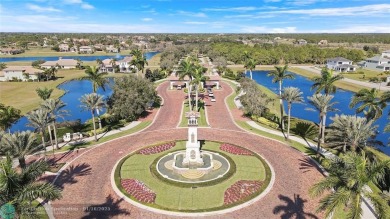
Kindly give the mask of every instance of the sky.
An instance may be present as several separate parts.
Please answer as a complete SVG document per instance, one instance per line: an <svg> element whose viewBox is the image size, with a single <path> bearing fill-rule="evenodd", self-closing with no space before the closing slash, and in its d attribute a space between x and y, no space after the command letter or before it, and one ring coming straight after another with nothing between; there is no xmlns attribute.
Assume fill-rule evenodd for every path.
<svg viewBox="0 0 390 219"><path fill-rule="evenodd" d="M47 32L124 33L352 33L390 33L390 0L233 0L117 0L0 0L0 32Z"/></svg>

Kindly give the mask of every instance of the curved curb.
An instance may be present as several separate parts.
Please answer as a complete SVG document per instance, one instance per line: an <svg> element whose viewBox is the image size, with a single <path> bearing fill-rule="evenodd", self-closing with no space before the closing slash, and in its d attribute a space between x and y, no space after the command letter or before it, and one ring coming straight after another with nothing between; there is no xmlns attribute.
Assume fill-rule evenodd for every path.
<svg viewBox="0 0 390 219"><path fill-rule="evenodd" d="M263 159L266 163L270 169L271 174L271 178L269 183L267 187L264 191L254 198L246 202L236 206L222 210L205 212L197 213L192 213L178 212L163 210L147 206L133 200L128 197L121 192L117 186L115 182L115 172L121 160L125 158L128 154L119 159L114 166L112 170L110 179L112 188L119 197L132 205L144 210L159 214L162 214L170 216L191 217L198 217L213 216L220 215L233 212L241 209L253 204L261 199L267 195L272 189L275 182L275 172L273 168L270 164L267 159L266 159L258 153L250 150L255 153Z"/></svg>

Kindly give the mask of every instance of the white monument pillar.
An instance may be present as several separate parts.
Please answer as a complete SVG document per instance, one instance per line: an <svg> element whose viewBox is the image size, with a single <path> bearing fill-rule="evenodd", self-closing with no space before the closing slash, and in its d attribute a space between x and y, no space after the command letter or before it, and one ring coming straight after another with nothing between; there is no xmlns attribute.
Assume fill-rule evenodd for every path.
<svg viewBox="0 0 390 219"><path fill-rule="evenodd" d="M173 87L174 81L173 83L171 80L170 84L170 88L172 91Z"/></svg>
<svg viewBox="0 0 390 219"><path fill-rule="evenodd" d="M183 165L188 165L192 164L199 165L203 165L203 160L200 153L200 142L198 141L197 132L198 123L197 122L197 118L199 117L199 113L197 112L190 112L185 114L188 119L188 139L186 143L186 152L185 156L183 160Z"/></svg>

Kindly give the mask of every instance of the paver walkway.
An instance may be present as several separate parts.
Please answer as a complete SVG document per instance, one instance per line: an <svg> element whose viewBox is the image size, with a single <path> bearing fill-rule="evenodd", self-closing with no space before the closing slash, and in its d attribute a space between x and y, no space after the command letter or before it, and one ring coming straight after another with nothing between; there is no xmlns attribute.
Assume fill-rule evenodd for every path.
<svg viewBox="0 0 390 219"><path fill-rule="evenodd" d="M187 129L175 128L179 121L181 108L184 97L183 92L167 90L169 83L165 82L159 86L158 92L164 99L164 106L161 107L154 123L144 131L104 143L89 149L82 153L75 159L68 162L68 167L59 175L55 184L63 188L63 198L52 203L55 218L172 218L172 216L160 215L138 208L118 198L111 186L110 179L111 172L116 162L128 153L152 143L169 140L182 140L187 138ZM275 183L270 192L260 200L245 208L227 214L210 217L211 218L282 218L292 214L302 218L314 213L319 199L313 199L308 196L308 188L324 177L313 162L301 153L281 143L249 133L235 127L228 110L223 101L226 96L230 94L229 87L226 83L222 83L222 91L215 92L217 101L207 108L211 128L199 128L199 139L228 142L246 147L258 153L268 161L275 171ZM99 211L90 211L88 207L98 207L94 209ZM323 215L317 215L319 219Z"/></svg>

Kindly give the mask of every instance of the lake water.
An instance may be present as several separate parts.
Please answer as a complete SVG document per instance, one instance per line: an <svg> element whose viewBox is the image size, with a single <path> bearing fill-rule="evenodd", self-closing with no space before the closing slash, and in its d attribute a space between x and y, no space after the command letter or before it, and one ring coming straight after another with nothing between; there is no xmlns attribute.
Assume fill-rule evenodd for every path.
<svg viewBox="0 0 390 219"><path fill-rule="evenodd" d="M319 115L317 111L312 111L309 109L314 109L308 102L307 96L312 96L314 92L309 89L313 83L312 81L300 75L294 74L296 79L290 80L288 79L283 81L283 87L298 87L303 93L305 99L305 103L301 104L293 104L292 106L291 115L294 117L300 118L318 123L319 121ZM337 114L356 115L355 110L348 107L351 99L354 93L352 92L340 89L339 88L334 96L333 102L334 101L339 103L334 106L339 110L336 112L331 112L327 113L327 119L326 124L328 125L332 122L330 118ZM267 77L268 71L253 71L253 79L258 83L268 88L274 92L274 93L278 93L279 86L278 83L272 83L272 77ZM377 136L377 140L379 140L386 144L388 143L388 138L390 137L390 133L384 133L384 128L389 121L387 118L387 115L390 110L390 106L387 106L383 112L383 116L374 123L379 126L377 130L379 131ZM390 147L380 147L380 149L387 154L390 155ZM285 110L287 109L287 105L285 103Z"/></svg>
<svg viewBox="0 0 390 219"><path fill-rule="evenodd" d="M69 115L65 117L65 120L75 120L80 119L82 123L87 120L92 118L91 113L87 111L82 111L80 100L81 96L85 94L92 93L92 82L85 80L71 80L73 81L65 82L57 87L67 92L60 98L67 105L62 109L68 110ZM29 130L33 130L33 128L27 126L28 120L26 117L21 117L11 128L11 132L18 131ZM105 97L109 97L112 93L110 86L106 86L106 91L103 91L100 87L97 92ZM148 60L154 55L158 53L154 52L152 53L145 53ZM111 84L113 83L113 78L109 79ZM102 58L109 56L94 56ZM63 119L59 119L58 122L64 121ZM14 57L17 58L24 58L22 57ZM19 82L22 83L29 83L27 82ZM102 111L101 114L102 114L106 111Z"/></svg>
<svg viewBox="0 0 390 219"><path fill-rule="evenodd" d="M102 60L107 59L115 58L118 60L122 59L127 55L122 55L119 54L115 55L110 55L90 56L57 56L37 57L0 57L0 62L5 62L3 63L9 62L22 61L26 62L27 61L34 61L38 60L51 61L55 61L59 59L59 57L61 57L65 59L79 59L82 61L95 61L98 59ZM149 53L145 53L145 55L148 60L152 57L159 52L147 52Z"/></svg>

